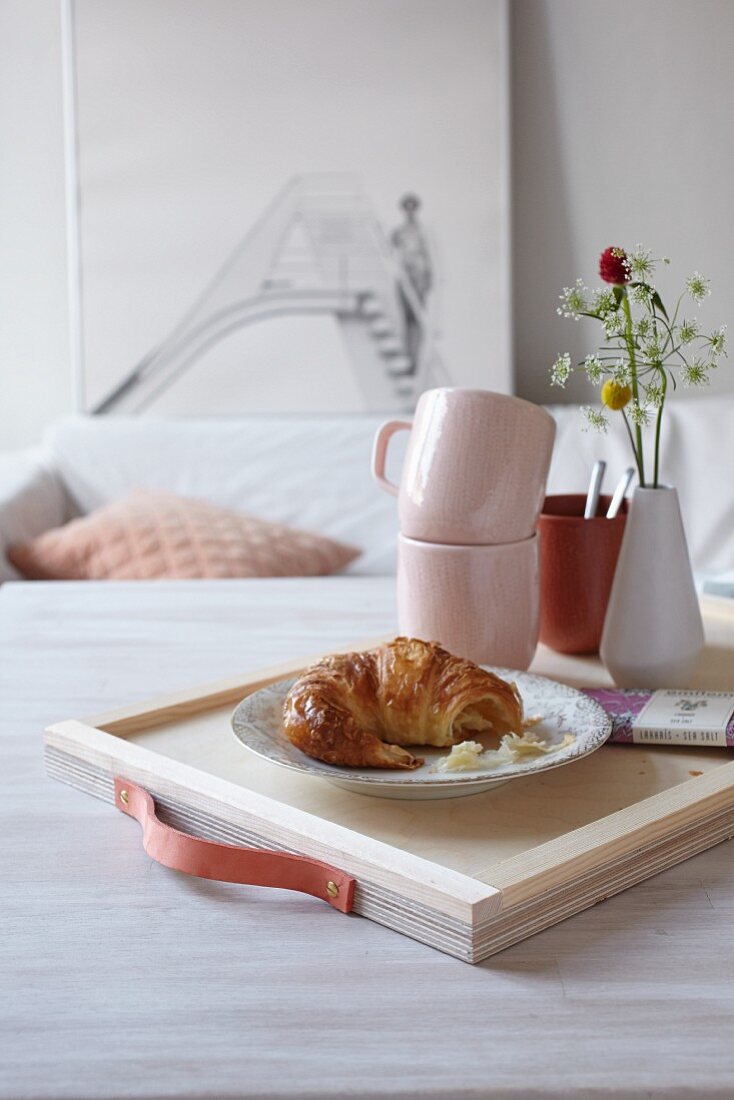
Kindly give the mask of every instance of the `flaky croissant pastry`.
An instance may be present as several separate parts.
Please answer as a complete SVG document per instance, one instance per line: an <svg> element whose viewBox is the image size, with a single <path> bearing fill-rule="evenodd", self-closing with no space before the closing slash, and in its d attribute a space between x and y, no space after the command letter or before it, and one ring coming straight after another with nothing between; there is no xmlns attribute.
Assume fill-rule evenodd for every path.
<svg viewBox="0 0 734 1100"><path fill-rule="evenodd" d="M284 730L290 741L304 753L331 764L391 768L414 768L424 763L400 745L451 746L482 731L493 731L499 735L522 729L522 702L514 684L510 684L468 660L458 658L435 643L401 637L376 649L326 657L305 671L289 690L284 705Z"/></svg>

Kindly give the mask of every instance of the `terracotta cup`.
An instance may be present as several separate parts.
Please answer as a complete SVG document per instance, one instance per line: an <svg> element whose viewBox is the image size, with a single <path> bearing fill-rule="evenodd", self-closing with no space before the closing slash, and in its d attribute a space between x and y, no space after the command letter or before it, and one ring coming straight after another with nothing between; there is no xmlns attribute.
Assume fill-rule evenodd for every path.
<svg viewBox="0 0 734 1100"><path fill-rule="evenodd" d="M442 388L425 391L418 402L413 422L396 420L383 424L376 434L372 462L372 474L385 490L397 496L401 532L410 538L430 542L457 545L480 545L519 542L534 534L545 491L556 427L552 416L538 406L517 398L488 391L456 388ZM389 439L402 428L411 431L399 487L384 476Z"/></svg>
<svg viewBox="0 0 734 1100"><path fill-rule="evenodd" d="M627 504L625 500L618 516L610 520L605 517L611 497L601 496L596 517L585 521L583 517L586 497L582 494L547 496L538 523L540 543L540 641L557 651L572 654L593 654L598 652L610 593L625 527Z"/></svg>
<svg viewBox="0 0 734 1100"><path fill-rule="evenodd" d="M398 542L398 615L401 634L438 642L454 653L479 663L523 670L530 665L537 645L539 604L538 536L515 543L493 546L450 546L414 540L400 534Z"/></svg>

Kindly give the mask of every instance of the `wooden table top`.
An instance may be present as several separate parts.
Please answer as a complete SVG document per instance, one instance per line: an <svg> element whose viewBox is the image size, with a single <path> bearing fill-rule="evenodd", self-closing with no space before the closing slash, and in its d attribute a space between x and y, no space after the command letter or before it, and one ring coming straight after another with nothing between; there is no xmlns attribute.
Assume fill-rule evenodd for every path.
<svg viewBox="0 0 734 1100"><path fill-rule="evenodd" d="M481 1097L731 1097L734 1093L734 935L734 848L730 841L473 967L356 917L325 921L330 912L306 896L186 879L147 860L126 819L108 806L48 779L43 772L40 731L49 722L90 713L395 629L394 578L333 578L227 582L8 584L0 590L0 647L2 815L0 1097Z"/></svg>

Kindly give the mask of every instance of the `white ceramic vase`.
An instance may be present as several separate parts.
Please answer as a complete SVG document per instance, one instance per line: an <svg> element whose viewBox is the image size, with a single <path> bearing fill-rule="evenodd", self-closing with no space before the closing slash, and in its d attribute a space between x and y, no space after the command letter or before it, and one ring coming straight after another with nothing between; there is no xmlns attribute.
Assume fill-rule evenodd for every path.
<svg viewBox="0 0 734 1100"><path fill-rule="evenodd" d="M704 632L676 490L670 487L637 488L632 497L602 635L600 656L618 686L633 688L682 688L688 685L704 643Z"/></svg>

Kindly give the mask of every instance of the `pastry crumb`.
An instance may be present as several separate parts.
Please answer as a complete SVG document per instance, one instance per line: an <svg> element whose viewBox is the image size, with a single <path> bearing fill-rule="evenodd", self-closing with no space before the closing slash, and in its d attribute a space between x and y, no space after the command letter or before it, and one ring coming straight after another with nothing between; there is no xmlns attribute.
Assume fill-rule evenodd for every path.
<svg viewBox="0 0 734 1100"><path fill-rule="evenodd" d="M437 768L441 771L458 771L477 770L482 768L484 762L480 760L480 756L484 754L484 748L478 741L465 741L453 746L449 754L438 761Z"/></svg>
<svg viewBox="0 0 734 1100"><path fill-rule="evenodd" d="M574 735L566 732L561 741L554 743L542 740L532 733L524 729L522 734L510 733L503 736L497 750L487 750L477 741L465 741L453 746L449 754L437 761L436 770L443 772L484 771L506 764L512 764L539 754L548 755L563 749L575 741ZM532 722L537 725L538 718Z"/></svg>
<svg viewBox="0 0 734 1100"><path fill-rule="evenodd" d="M538 739L535 735L528 733L521 735L510 733L501 740L517 758L537 754L549 754L557 751L574 742L576 737L567 732L559 743L551 743Z"/></svg>

